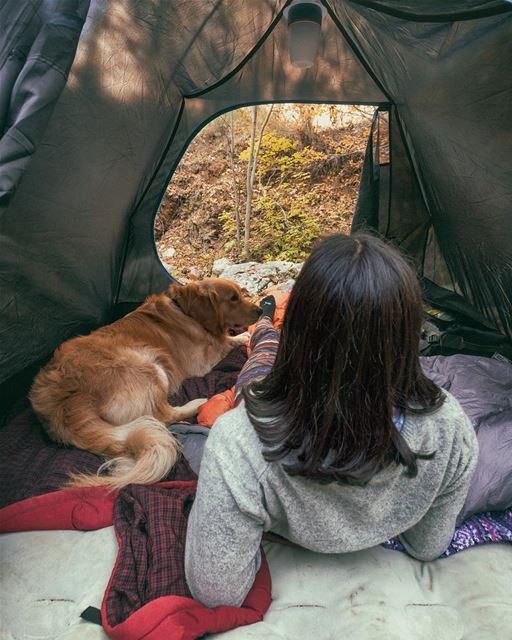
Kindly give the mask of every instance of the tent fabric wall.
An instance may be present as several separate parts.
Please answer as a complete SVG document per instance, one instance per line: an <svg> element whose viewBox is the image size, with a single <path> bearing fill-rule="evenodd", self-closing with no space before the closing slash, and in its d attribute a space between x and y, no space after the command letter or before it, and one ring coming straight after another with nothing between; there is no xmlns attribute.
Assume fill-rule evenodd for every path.
<svg viewBox="0 0 512 640"><path fill-rule="evenodd" d="M450 289L454 289L454 284L436 242L432 221L417 177L408 155L407 148L398 119L396 107L392 106L388 113L388 136L379 136L379 115L382 111L376 112L370 131L361 178L360 191L351 231L373 229L396 245L414 261L418 273ZM388 144L392 163L383 163L379 161L379 147Z"/></svg>
<svg viewBox="0 0 512 640"><path fill-rule="evenodd" d="M512 192L512 106L512 89L510 70L512 62L512 24L509 12L463 22L427 23L410 22L360 6L356 8L348 3L338 3L335 7L336 16L349 32L354 43L397 109L397 115L437 238L451 274L465 297L512 336L512 266L511 261L512 233L511 214Z"/></svg>
<svg viewBox="0 0 512 640"><path fill-rule="evenodd" d="M134 0L91 0L90 4L68 0L39 0L41 24L57 23L59 14L78 24L87 12L72 68L62 65L60 78L68 77L65 86L43 81L42 109L33 129L34 148L15 176L8 155L0 154L0 185L11 179L10 197L0 201L0 383L53 350L64 339L110 320L114 304L141 301L148 293L162 289L170 280L157 257L152 234L153 219L166 184L193 135L216 114L243 104L285 101L368 103L393 108L410 168L429 218L429 226L412 218L397 192L389 212L391 226L407 222L411 229L432 227L451 272L465 296L504 327L510 327L511 239L510 68L512 60L512 5L502 2L445 2L433 0L404 3L394 1L324 0L323 48L314 67L300 72L288 62L284 10L291 0L190 0L186 2ZM10 54L23 39L12 27L0 36L0 77L10 77L0 92L0 114L25 75L27 87L13 103L20 114L33 105L38 83L30 78L28 62L13 68ZM9 0L1 9L21 35L28 20L19 16L21 3ZM51 48L56 54L64 43L69 63L74 51L69 27L61 26L70 39L58 38Z"/></svg>
<svg viewBox="0 0 512 640"><path fill-rule="evenodd" d="M352 4L356 4L365 7L371 8L384 13L409 20L417 20L423 22L452 21L464 19L473 19L509 11L506 5L502 0L451 0L447 2L436 0L353 0Z"/></svg>
<svg viewBox="0 0 512 640"><path fill-rule="evenodd" d="M72 64L88 6L88 1L80 3L75 0L38 0L30 3L7 0L0 8L0 21L4 38L0 43L0 154L2 169L0 176L0 202L9 200L19 183L34 151L41 139L52 113L55 104L65 84L69 69Z"/></svg>

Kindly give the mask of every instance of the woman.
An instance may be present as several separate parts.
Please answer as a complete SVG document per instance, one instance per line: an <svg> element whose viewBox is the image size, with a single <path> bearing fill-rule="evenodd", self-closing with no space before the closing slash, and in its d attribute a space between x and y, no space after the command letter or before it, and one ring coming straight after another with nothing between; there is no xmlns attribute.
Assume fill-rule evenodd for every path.
<svg viewBox="0 0 512 640"><path fill-rule="evenodd" d="M185 559L187 581L193 596L209 606L241 604L251 586L260 561L259 548L263 531L271 531L310 550L327 553L349 552L367 548L398 536L409 554L421 560L435 560L450 543L477 459L478 447L473 427L456 400L424 376L419 365L418 347L421 322L421 291L413 270L393 247L372 236L360 234L351 236L333 235L321 242L306 261L289 299L274 366L265 378L242 389L243 403L216 422L206 444L200 471L196 499L189 518ZM254 337L268 332L269 318L263 318Z"/></svg>

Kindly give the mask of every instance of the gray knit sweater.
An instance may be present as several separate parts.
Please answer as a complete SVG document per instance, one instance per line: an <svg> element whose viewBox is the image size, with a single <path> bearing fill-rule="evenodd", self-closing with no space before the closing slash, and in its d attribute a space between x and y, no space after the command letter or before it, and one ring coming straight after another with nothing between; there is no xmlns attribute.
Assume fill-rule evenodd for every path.
<svg viewBox="0 0 512 640"><path fill-rule="evenodd" d="M263 531L272 531L310 550L325 553L351 552L373 546L399 535L409 554L420 560L434 560L445 550L452 538L457 516L463 505L478 455L478 445L473 427L455 398L446 392L447 397L441 409L429 415L407 415L401 432L412 451L437 452L432 460L418 460L418 475L414 478L407 477L403 466L393 464L379 473L365 486L352 486L335 483L325 485L306 478L287 475L280 462L266 462L262 455L262 447L242 405L217 420L207 441L201 465L196 498L189 518L185 558L186 578L193 596L208 606L241 604L253 583L260 559L259 548Z"/></svg>

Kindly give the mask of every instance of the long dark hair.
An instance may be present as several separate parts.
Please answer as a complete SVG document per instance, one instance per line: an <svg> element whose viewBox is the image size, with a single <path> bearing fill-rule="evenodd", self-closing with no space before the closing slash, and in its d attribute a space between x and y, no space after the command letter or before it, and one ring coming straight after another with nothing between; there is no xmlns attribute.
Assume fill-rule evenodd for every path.
<svg viewBox="0 0 512 640"><path fill-rule="evenodd" d="M275 363L269 375L261 381L250 384L243 391L248 416L263 445L263 455L267 461L278 461L293 453L283 464L288 473L322 480L364 484L376 473L394 461L406 465L409 476L417 475L417 458L429 458L433 455L411 451L393 422L394 414L434 412L445 399L440 388L423 375L419 361L419 342L422 302L420 286L413 270L397 250L376 237L367 234L339 235L326 237L313 251L303 266L289 299Z"/></svg>

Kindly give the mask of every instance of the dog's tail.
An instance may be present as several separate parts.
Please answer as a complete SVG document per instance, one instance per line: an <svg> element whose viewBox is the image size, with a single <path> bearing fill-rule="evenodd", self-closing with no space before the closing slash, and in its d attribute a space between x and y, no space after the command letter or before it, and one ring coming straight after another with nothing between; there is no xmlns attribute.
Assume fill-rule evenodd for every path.
<svg viewBox="0 0 512 640"><path fill-rule="evenodd" d="M99 415L94 397L88 393L78 392L62 384L61 375L58 369L43 369L36 378L30 392L32 405L51 437L56 441L83 449L110 459L101 466L97 475L72 474L66 484L73 487L104 486L116 491L130 483L151 484L164 478L176 463L180 445L163 423L151 415L144 415L123 425L117 425L107 422ZM99 475L107 470L106 475Z"/></svg>
<svg viewBox="0 0 512 640"><path fill-rule="evenodd" d="M98 436L104 441L109 440L109 450L116 449L119 453L113 458L105 462L99 469L97 475L72 474L67 486L78 487L104 486L116 491L131 483L150 484L162 480L170 471L176 462L179 452L179 443L167 429L165 425L152 416L147 415L136 419L124 425L116 426L109 425L107 429L103 426L99 427ZM94 433L88 432L88 439L92 437ZM100 475L107 470L109 475Z"/></svg>

